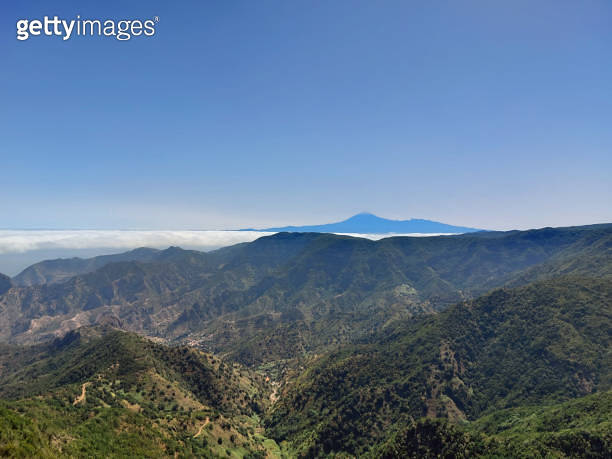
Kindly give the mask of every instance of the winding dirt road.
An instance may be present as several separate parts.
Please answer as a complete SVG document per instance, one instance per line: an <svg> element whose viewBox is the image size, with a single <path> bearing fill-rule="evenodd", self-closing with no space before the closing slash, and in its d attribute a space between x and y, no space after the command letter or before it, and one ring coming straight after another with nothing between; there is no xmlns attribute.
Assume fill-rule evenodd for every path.
<svg viewBox="0 0 612 459"><path fill-rule="evenodd" d="M90 382L84 382L82 386L82 390L81 395L80 395L74 399L73 405L76 405L86 400L86 388L92 383Z"/></svg>
<svg viewBox="0 0 612 459"><path fill-rule="evenodd" d="M205 428L208 423L209 425L210 420L209 417L206 417L204 424L201 426L200 427L198 431L194 436L193 438L195 438L202 434L203 429Z"/></svg>

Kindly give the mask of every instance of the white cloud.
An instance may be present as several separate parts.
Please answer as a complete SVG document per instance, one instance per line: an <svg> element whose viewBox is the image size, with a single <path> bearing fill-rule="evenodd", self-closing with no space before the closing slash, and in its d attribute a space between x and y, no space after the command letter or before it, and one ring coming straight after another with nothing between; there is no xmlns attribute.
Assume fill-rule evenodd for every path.
<svg viewBox="0 0 612 459"><path fill-rule="evenodd" d="M37 250L60 249L81 249L104 248L131 249L139 247L165 248L171 246L198 248L202 250L207 250L243 242L249 242L266 235L273 234L269 233L246 231L148 231L126 230L0 230L0 254L7 253L22 253Z"/></svg>
<svg viewBox="0 0 612 459"><path fill-rule="evenodd" d="M100 249L104 248L123 249L127 250L139 247L164 248L171 246L208 250L244 242L249 242L263 236L275 233L248 231L166 231L153 230L149 231L131 230L0 230L0 254L21 253L39 250L76 249ZM400 234L360 234L352 233L347 235L377 240L392 236L400 236ZM401 236L434 236L431 234L401 234Z"/></svg>
<svg viewBox="0 0 612 459"><path fill-rule="evenodd" d="M443 236L447 236L454 235L460 233L383 233L371 233L367 234L363 233L334 233L334 234L350 236L355 237L365 238L373 240L378 240L391 237L396 237L400 236L407 237L424 237Z"/></svg>

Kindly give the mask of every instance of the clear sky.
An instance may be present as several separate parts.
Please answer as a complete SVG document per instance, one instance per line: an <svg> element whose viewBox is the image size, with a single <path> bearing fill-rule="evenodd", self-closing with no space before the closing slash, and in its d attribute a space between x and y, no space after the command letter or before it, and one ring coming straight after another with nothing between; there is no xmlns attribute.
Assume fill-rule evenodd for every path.
<svg viewBox="0 0 612 459"><path fill-rule="evenodd" d="M427 218L459 225L497 229L569 225L612 221L612 1L340 1L149 1L66 2L45 0L0 3L0 228L65 228L214 229L316 223L341 220L362 210L390 218ZM155 36L122 42L105 37L62 39L39 36L23 42L16 40L16 20L58 15L73 20L77 14L89 19L160 18Z"/></svg>

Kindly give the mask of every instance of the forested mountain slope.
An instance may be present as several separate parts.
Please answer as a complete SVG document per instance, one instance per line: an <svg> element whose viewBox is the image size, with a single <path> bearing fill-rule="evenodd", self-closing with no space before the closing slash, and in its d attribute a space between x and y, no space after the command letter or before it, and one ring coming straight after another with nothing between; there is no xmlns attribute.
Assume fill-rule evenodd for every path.
<svg viewBox="0 0 612 459"><path fill-rule="evenodd" d="M316 454L344 451L353 454L364 452L378 439L386 438L390 429L426 416L447 418L454 422L473 420L499 409L558 402L600 391L608 391L612 385L612 283L608 280L565 277L513 289L500 289L477 299L458 304L439 314L394 324L365 344L347 347L316 358L287 385L268 422L270 434L280 441L288 441L298 452Z"/></svg>
<svg viewBox="0 0 612 459"><path fill-rule="evenodd" d="M155 254L155 261L110 263L93 272L75 277L61 283L11 289L0 296L0 338L6 341L28 343L52 338L78 326L109 322L126 329L165 339L188 342L216 352L232 352L235 358L251 365L329 348L341 343L354 341L393 322L421 313L441 310L458 301L471 298L503 284L520 285L535 279L545 279L561 274L609 276L612 271L610 260L612 229L610 225L589 226L502 233L474 233L465 235L421 238L397 237L377 241L317 233L282 233L208 253L171 248Z"/></svg>
<svg viewBox="0 0 612 459"><path fill-rule="evenodd" d="M62 282L77 275L92 272L108 264L113 263L127 261L138 261L145 262L154 260L159 251L154 249L146 248L139 248L123 253L111 255L104 255L86 259L80 258L63 258L43 261L30 266L21 272L12 279L15 286L27 286Z"/></svg>
<svg viewBox="0 0 612 459"><path fill-rule="evenodd" d="M52 343L30 347L3 346L0 351L0 451L7 455L49 457L100 457L117 456L166 457L175 455L208 457L234 455L259 457L279 451L274 442L264 437L259 418L269 404L271 387L263 377L235 364L228 364L213 356L191 348L163 346L137 336L107 327L79 329Z"/></svg>
<svg viewBox="0 0 612 459"><path fill-rule="evenodd" d="M325 234L282 233L208 253L173 248L149 252L151 260L106 263L93 271L56 282L26 287L14 286L9 278L0 278L0 404L0 454L47 457L68 456L146 456L323 457L327 456L414 457L606 457L611 447L610 397L612 374L612 225L593 226L422 238L397 237L378 241ZM154 342L119 328L154 337ZM222 353L221 357L202 352L202 348ZM193 345L169 347L159 342Z"/></svg>
<svg viewBox="0 0 612 459"><path fill-rule="evenodd" d="M555 457L594 458L608 458L612 449L612 391L594 394L551 405L531 406L499 411L492 415L484 417L471 424L457 426L441 420L420 420L390 435L385 442L375 446L366 456L374 458L437 458L506 457L530 459Z"/></svg>

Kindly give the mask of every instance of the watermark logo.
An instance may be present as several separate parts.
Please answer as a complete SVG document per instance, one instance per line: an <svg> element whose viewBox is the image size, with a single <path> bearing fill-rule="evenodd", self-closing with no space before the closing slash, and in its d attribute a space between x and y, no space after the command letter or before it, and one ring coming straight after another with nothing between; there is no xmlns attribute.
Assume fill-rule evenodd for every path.
<svg viewBox="0 0 612 459"><path fill-rule="evenodd" d="M114 20L82 19L78 14L75 19L67 20L54 15L52 19L46 15L41 19L21 19L16 22L17 39L21 41L27 40L33 36L56 36L66 40L80 36L97 36L112 37L120 41L126 41L139 36L152 37L156 32L156 26L159 21L159 17L143 20Z"/></svg>

